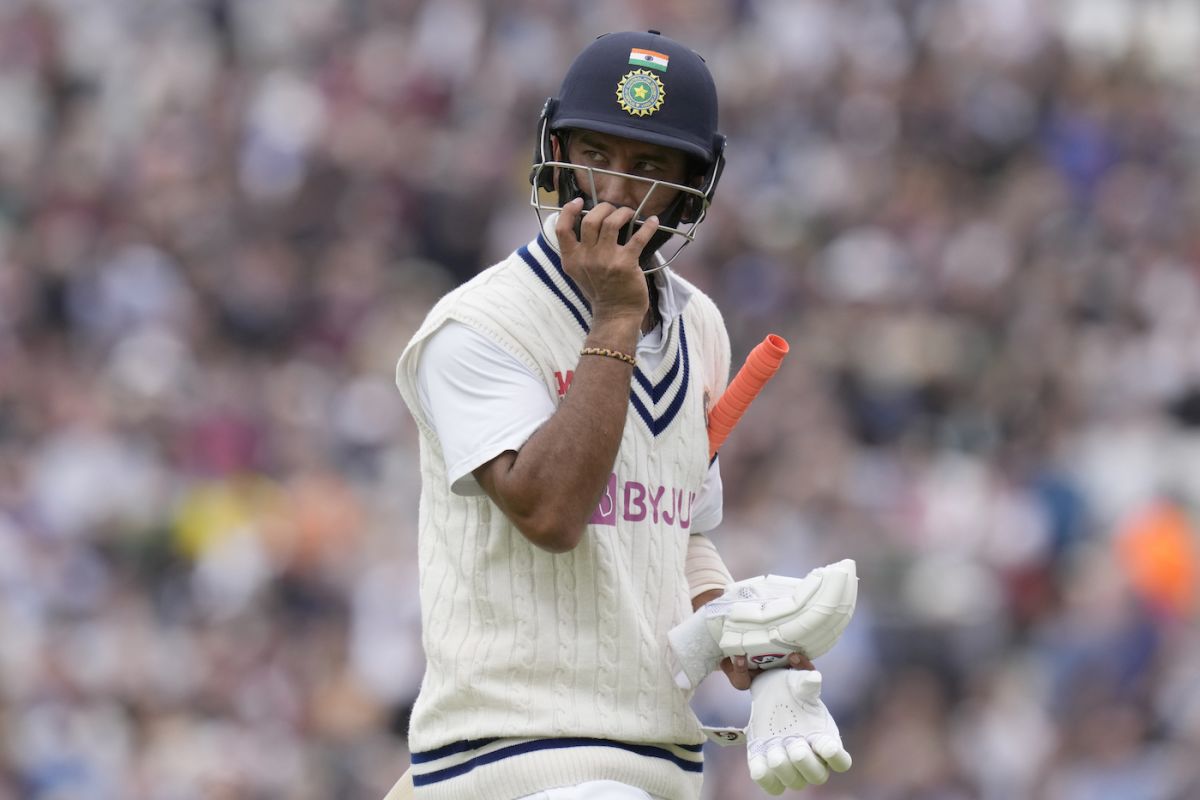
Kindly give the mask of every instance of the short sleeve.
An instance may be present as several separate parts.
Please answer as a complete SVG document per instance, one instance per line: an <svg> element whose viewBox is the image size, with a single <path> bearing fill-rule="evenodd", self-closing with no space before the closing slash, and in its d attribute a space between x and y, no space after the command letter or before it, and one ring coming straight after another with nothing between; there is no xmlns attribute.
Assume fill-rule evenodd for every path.
<svg viewBox="0 0 1200 800"><path fill-rule="evenodd" d="M420 403L440 442L451 491L461 495L477 495L483 492L472 474L473 470L506 451L517 451L540 426L555 412L556 406L543 381L526 366L499 345L465 324L449 321L433 333L424 346L417 368L417 390Z"/></svg>

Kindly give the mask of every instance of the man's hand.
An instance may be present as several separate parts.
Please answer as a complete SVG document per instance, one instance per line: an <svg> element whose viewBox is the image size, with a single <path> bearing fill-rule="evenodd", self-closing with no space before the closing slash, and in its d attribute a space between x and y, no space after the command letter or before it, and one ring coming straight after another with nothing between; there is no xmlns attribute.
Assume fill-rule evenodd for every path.
<svg viewBox="0 0 1200 800"><path fill-rule="evenodd" d="M820 657L834 645L850 621L856 605L857 593L856 567L851 559L814 569L803 579L769 575L744 580L730 586L717 598L709 601L668 632L670 663L677 685L685 689L695 688L726 657L735 659L726 670L735 686L745 682L738 673L786 665L792 654L798 653L808 659Z"/></svg>
<svg viewBox="0 0 1200 800"><path fill-rule="evenodd" d="M752 700L750 721L746 730L748 766L751 778L769 794L778 796L786 788L801 789L811 784L824 784L829 776L829 771L846 772L853 761L843 745L837 725L820 699L821 675L818 671L777 670L764 673L751 685Z"/></svg>
<svg viewBox="0 0 1200 800"><path fill-rule="evenodd" d="M757 667L749 665L748 659L744 656L736 656L723 658L719 665L734 688L741 690L750 689L753 679L765 673ZM793 653L788 656L787 664L791 669L810 670L815 670L813 663L804 655L800 653Z"/></svg>
<svg viewBox="0 0 1200 800"><path fill-rule="evenodd" d="M633 317L639 325L649 306L648 290L639 259L642 251L658 228L658 217L650 217L621 245L619 236L634 220L635 210L602 202L583 215L583 199L577 198L561 208L555 227L564 271L573 279L591 305L594 317ZM575 233L577 224L579 228L578 239Z"/></svg>

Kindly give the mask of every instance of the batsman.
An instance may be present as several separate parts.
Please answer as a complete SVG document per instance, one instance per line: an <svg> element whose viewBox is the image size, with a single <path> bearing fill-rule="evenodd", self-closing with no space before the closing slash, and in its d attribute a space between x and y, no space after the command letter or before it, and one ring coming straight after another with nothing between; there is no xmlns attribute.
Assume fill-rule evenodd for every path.
<svg viewBox="0 0 1200 800"><path fill-rule="evenodd" d="M530 242L438 301L400 355L395 379L420 432L419 587L427 668L411 719L412 768L388 796L434 800L699 800L707 737L745 747L749 773L769 795L824 782L852 761L820 696L821 677L810 662L834 646L856 607L857 578L851 560L816 568L804 577L762 576L735 583L708 535L722 519L720 459L709 454L706 422L711 402L726 391L731 357L728 335L715 303L671 267L704 220L726 163L713 78L700 55L656 31L601 35L577 56L538 120L530 196L541 228ZM688 704L695 686L717 669L753 697L747 727L706 732Z"/></svg>

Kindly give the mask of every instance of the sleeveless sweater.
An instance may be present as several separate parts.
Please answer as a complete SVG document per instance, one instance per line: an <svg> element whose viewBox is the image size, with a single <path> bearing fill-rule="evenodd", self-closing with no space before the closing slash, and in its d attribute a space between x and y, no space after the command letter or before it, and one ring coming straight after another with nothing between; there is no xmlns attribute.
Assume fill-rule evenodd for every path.
<svg viewBox="0 0 1200 800"><path fill-rule="evenodd" d="M544 380L548 394L562 401L590 325L590 307L562 267L552 243L543 235L439 300L405 349L397 366L397 385L419 428L422 486L419 513L420 592L426 672L412 715L410 734L416 795L421 800L467 798L510 800L547 788L600 779L619 780L665 798L698 798L704 738L685 692L675 686L667 666L666 632L691 612L685 564L692 506L708 468L706 403L723 392L729 369L729 341L720 315L712 301L696 288L678 318L664 322L668 354L650 375L635 369L620 449L602 498L579 545L569 553L551 554L531 544L486 496L461 496L450 492L438 439L417 398L417 366L423 343L448 319L467 324L500 345Z"/></svg>

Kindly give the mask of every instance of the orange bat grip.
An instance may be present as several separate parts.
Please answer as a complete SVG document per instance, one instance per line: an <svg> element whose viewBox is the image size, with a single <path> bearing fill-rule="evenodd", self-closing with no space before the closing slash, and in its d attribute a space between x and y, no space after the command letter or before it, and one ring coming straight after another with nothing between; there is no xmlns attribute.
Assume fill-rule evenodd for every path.
<svg viewBox="0 0 1200 800"><path fill-rule="evenodd" d="M776 334L770 334L749 353L742 367L710 410L708 424L709 447L711 460L753 400L778 370L789 349L788 342Z"/></svg>

